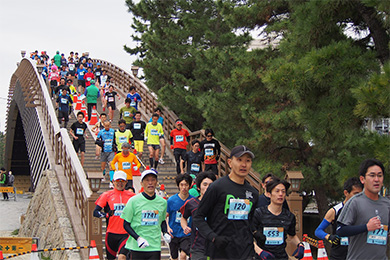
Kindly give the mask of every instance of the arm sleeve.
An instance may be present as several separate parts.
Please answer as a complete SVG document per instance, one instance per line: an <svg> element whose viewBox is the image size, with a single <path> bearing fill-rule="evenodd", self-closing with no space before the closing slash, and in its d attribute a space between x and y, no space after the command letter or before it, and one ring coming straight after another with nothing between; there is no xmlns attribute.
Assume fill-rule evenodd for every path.
<svg viewBox="0 0 390 260"><path fill-rule="evenodd" d="M125 220L124 221L123 226L127 233L136 240L140 237L139 236L132 228L130 223Z"/></svg>
<svg viewBox="0 0 390 260"><path fill-rule="evenodd" d="M337 229L336 234L341 237L341 236L346 237L354 236L362 233L367 232L367 227L365 224L359 225L354 225L356 226L350 225L345 225L339 222L338 221L338 225Z"/></svg>
<svg viewBox="0 0 390 260"><path fill-rule="evenodd" d="M103 209L103 208L98 205L97 204L93 212L93 216L98 218L102 218L105 217L105 214L100 211Z"/></svg>
<svg viewBox="0 0 390 260"><path fill-rule="evenodd" d="M164 220L163 222L162 220L161 226L161 230L163 234L166 233L168 233L166 220Z"/></svg>
<svg viewBox="0 0 390 260"><path fill-rule="evenodd" d="M322 220L322 221L315 231L315 235L320 239L325 239L325 237L328 233L325 232L325 229L331 224L325 219Z"/></svg>

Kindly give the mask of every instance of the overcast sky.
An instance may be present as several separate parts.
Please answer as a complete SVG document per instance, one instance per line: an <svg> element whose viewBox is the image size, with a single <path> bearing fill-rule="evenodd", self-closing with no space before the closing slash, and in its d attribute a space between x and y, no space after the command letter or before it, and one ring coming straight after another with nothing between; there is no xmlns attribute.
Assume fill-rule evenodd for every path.
<svg viewBox="0 0 390 260"><path fill-rule="evenodd" d="M81 53L88 51L91 57L106 60L128 71L136 57L128 55L123 49L123 45L134 46L130 37L132 33L131 25L132 17L128 10L124 0L38 0L0 0L0 79L0 131L5 131L6 103L11 76L16 69L16 64L21 58L20 50L26 50L27 54L35 50L41 51L46 50L49 56L53 57L57 49L68 57L70 50Z"/></svg>

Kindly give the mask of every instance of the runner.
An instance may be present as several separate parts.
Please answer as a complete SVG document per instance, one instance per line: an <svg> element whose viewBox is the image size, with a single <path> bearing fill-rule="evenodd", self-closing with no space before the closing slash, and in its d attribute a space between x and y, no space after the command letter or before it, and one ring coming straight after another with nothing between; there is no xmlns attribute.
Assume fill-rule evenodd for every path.
<svg viewBox="0 0 390 260"><path fill-rule="evenodd" d="M143 121L141 121L141 112L137 111L136 113L135 111L135 121L133 121L130 125L130 129L133 135L134 145L134 147L138 153L139 158L142 158L144 142L144 132L146 127L146 123Z"/></svg>
<svg viewBox="0 0 390 260"><path fill-rule="evenodd" d="M83 121L83 120L85 116L83 112L79 111L77 114L77 121L72 124L70 130L70 134L73 138L73 145L75 150L78 155L80 151L80 159L82 167L84 164L85 146L85 142L84 135L87 139L89 137L88 136L86 132L87 126Z"/></svg>
<svg viewBox="0 0 390 260"><path fill-rule="evenodd" d="M250 225L258 199L258 192L245 179L251 168L254 155L247 147L240 145L232 149L228 163L231 169L229 175L221 178L214 182L208 189L200 203L197 213L194 217L194 224L198 229L201 235L206 238L206 255L214 259L250 259L254 256L253 239Z"/></svg>
<svg viewBox="0 0 390 260"><path fill-rule="evenodd" d="M0 170L0 187L6 187L8 183L7 182L7 176L6 171L4 167L3 166ZM3 192L2 195L3 193L3 200L6 201L4 200L9 200L9 197L7 192Z"/></svg>
<svg viewBox="0 0 390 260"><path fill-rule="evenodd" d="M133 121L133 118L135 114L137 111L134 107L130 106L131 100L128 98L126 98L125 102L125 106L120 109L120 119L122 119L123 118L126 122L126 128L129 129L130 129L130 125Z"/></svg>
<svg viewBox="0 0 390 260"><path fill-rule="evenodd" d="M95 82L96 81L92 80L90 82L91 85L85 89L84 94L86 96L87 100L88 117L88 121L90 121L93 107L98 108L96 107L97 103L97 99L100 95L99 89L95 86Z"/></svg>
<svg viewBox="0 0 390 260"><path fill-rule="evenodd" d="M69 94L71 99L72 99L73 102L74 99L75 94L77 97L77 91L73 84L73 80L72 79L68 79L67 82L67 86L69 90ZM69 116L71 119L71 115L73 111L73 105L71 104L70 103Z"/></svg>
<svg viewBox="0 0 390 260"><path fill-rule="evenodd" d="M204 167L204 162L203 164L204 159L203 154L199 151L200 147L200 143L198 140L194 140L191 142L192 148L192 150L187 152L181 160L181 173L185 173L185 163L187 166L187 173L196 175L197 176L200 171L203 171Z"/></svg>
<svg viewBox="0 0 390 260"><path fill-rule="evenodd" d="M114 189L105 192L95 201L96 207L93 213L94 217L101 218L105 218L109 219L106 234L105 243L107 259L115 259L118 254L118 260L126 260L126 256L129 251L124 247L129 237L123 226L123 221L120 217L125 206L129 199L135 195L133 192L125 190L126 180L126 174L122 171L116 171L113 178ZM108 213L105 214L100 211L108 208Z"/></svg>
<svg viewBox="0 0 390 260"><path fill-rule="evenodd" d="M84 77L85 83L85 87L87 88L93 83L90 81L94 80L95 77L92 71L92 68L90 67L87 68L87 73L85 73Z"/></svg>
<svg viewBox="0 0 390 260"><path fill-rule="evenodd" d="M102 74L100 76L99 80L100 86L104 86L108 80L109 81L110 81L110 77L107 75L107 71L106 70L102 70ZM104 93L102 93L102 96L104 96Z"/></svg>
<svg viewBox="0 0 390 260"><path fill-rule="evenodd" d="M172 196L168 200L167 213L168 227L168 231L173 237L170 243L169 243L171 259L174 260L178 259L180 250L180 259L185 260L186 256L190 256L190 232L185 233L181 225L181 219L182 215L180 209L187 201L193 198L195 198L188 193L190 187L192 183L192 177L188 174L180 174L176 176L176 184L179 189L179 193ZM191 227L192 218L189 223Z"/></svg>
<svg viewBox="0 0 390 260"><path fill-rule="evenodd" d="M209 171L210 170L214 172L217 176L218 179L218 163L221 151L219 142L217 140L213 139L214 133L212 129L206 129L205 131L206 139L202 141L201 140L200 147L201 151L204 155L205 171Z"/></svg>
<svg viewBox="0 0 390 260"><path fill-rule="evenodd" d="M138 112L138 102L139 104L142 100L140 95L136 92L136 88L133 86L130 87L130 93L126 95L128 96L125 98L130 99L130 106L135 108Z"/></svg>
<svg viewBox="0 0 390 260"><path fill-rule="evenodd" d="M285 251L287 238L294 246L298 247L297 248L292 255L298 259L302 259L304 255L304 245L300 241L296 233L296 222L295 215L283 207L283 203L285 199L287 191L290 186L289 182L275 178L266 183L266 191L269 195L271 201L269 205L260 208L256 208L252 225L254 235L257 245L255 248L257 256L261 259L290 259Z"/></svg>
<svg viewBox="0 0 390 260"><path fill-rule="evenodd" d="M78 81L78 89L79 93L84 93L85 87L85 82L84 78L85 74L87 71L84 67L83 64L80 64L78 69L77 70L76 74Z"/></svg>
<svg viewBox="0 0 390 260"><path fill-rule="evenodd" d="M58 119L60 127L61 127L62 123L62 119L64 119L64 128L67 128L67 124L69 120L69 104L71 104L74 102L73 101L67 93L67 90L63 88L62 92L57 99L56 104L57 109L58 107Z"/></svg>
<svg viewBox="0 0 390 260"><path fill-rule="evenodd" d="M260 207L268 206L270 203L270 198L269 196L270 194L266 192L266 184L272 180L273 179L278 179L275 175L271 173L267 173L262 179L262 180L261 184L264 191L264 193L260 195L259 196L258 205L257 203L257 208L262 208ZM283 203L283 207L288 210L289 210L289 207L286 200Z"/></svg>
<svg viewBox="0 0 390 260"><path fill-rule="evenodd" d="M158 165L159 161L160 142L158 141L163 138L164 133L161 124L157 122L158 118L159 118L158 114L153 114L152 117L152 122L147 124L146 127L144 135L145 141L147 141L148 146L149 154L150 167L156 169Z"/></svg>
<svg viewBox="0 0 390 260"><path fill-rule="evenodd" d="M107 121L105 122L104 123L104 129L100 130L97 136L97 139L101 139L102 143L101 162L101 168L105 177L106 171L105 172L106 164L111 162L113 159L115 155L114 148L115 140L115 133L114 129L111 128L111 123ZM110 170L110 181L112 178L113 174L114 174L112 169L111 168L111 164L109 164Z"/></svg>
<svg viewBox="0 0 390 260"><path fill-rule="evenodd" d="M130 144L132 143L132 140L133 136L131 131L127 129L126 128L126 124L125 120L121 119L120 119L118 123L119 129L115 131L115 138L118 152L119 154L122 150L121 148L122 144L126 142Z"/></svg>
<svg viewBox="0 0 390 260"><path fill-rule="evenodd" d="M347 256L348 248L348 237L344 237L340 238L336 233L337 223L337 219L341 212L346 202L355 195L362 192L363 186L359 179L357 177L353 177L348 179L344 184L344 192L345 197L344 201L339 203L327 211L323 220L320 224L315 231L315 234L319 239L326 240L331 243L332 247L329 259L341 260L345 260ZM325 230L329 225L332 225L332 234L328 234Z"/></svg>
<svg viewBox="0 0 390 260"><path fill-rule="evenodd" d="M382 188L385 170L383 165L379 160L373 159L366 159L360 166L359 173L360 179L364 186L364 190L350 199L344 207L337 221L338 222L337 235L341 237L349 236L349 242L347 259L387 259L386 252L388 241L388 229L390 218L390 201L386 198L382 197L379 193Z"/></svg>
<svg viewBox="0 0 390 260"><path fill-rule="evenodd" d="M120 100L120 97L118 93L114 91L114 86L110 85L109 87L109 91L105 93L105 97L107 101L107 107L109 111L109 114L108 112L110 122L112 122L112 121L114 117L114 111L116 110L115 97L116 95Z"/></svg>
<svg viewBox="0 0 390 260"><path fill-rule="evenodd" d="M50 82L51 92L51 98L54 99L55 95L55 93L58 83L60 79L60 78L59 74L57 70L57 66L53 65L52 67L51 65L51 72L49 73L49 77L48 77Z"/></svg>
<svg viewBox="0 0 390 260"><path fill-rule="evenodd" d="M140 168L141 164L140 163L134 154L130 152L130 145L128 142L124 142L121 146L121 148L122 152L115 155L115 156L111 162L111 169L116 169L115 165L117 162L117 169L125 172L127 176L127 183L125 189L127 190L131 187L133 187L132 163L136 164L136 170Z"/></svg>
<svg viewBox="0 0 390 260"><path fill-rule="evenodd" d="M203 197L210 184L216 180L216 176L211 172L202 172L197 175L195 182L197 187L200 193L200 197L195 197L186 201L184 205L179 209L182 215L181 220L181 226L183 230L185 235L191 233L191 243L190 254L191 260L206 260L205 247L205 239L194 226L193 223L189 228L188 219L196 214L199 204Z"/></svg>
<svg viewBox="0 0 390 260"><path fill-rule="evenodd" d="M160 158L158 162L161 164L162 164L166 163L164 162L163 157L165 153L166 145L164 137L160 137L159 143L160 141L161 145L161 154ZM162 116L162 112L160 108L158 106L154 111L154 113L158 115L158 119L157 122L161 124L162 127L163 125L164 118ZM150 122L152 122L152 116L149 121Z"/></svg>
<svg viewBox="0 0 390 260"><path fill-rule="evenodd" d="M97 136L98 134L98 132L104 128L104 122L106 121L107 117L108 116L104 113L101 113L99 122L98 122L91 128L92 132L94 132ZM95 159L99 159L100 153L102 148L98 145L96 145L95 151L95 155L96 155Z"/></svg>
<svg viewBox="0 0 390 260"><path fill-rule="evenodd" d="M125 247L130 250L129 257L131 259L151 259L149 260L161 259L161 232L163 232L165 241L169 243L171 237L167 232L167 227L165 219L167 208L167 201L161 197L156 195L155 191L157 184L157 172L153 170L146 170L141 175L141 184L144 190L142 193L138 194L129 200L124 209L121 218L124 219L124 228L130 235Z"/></svg>
<svg viewBox="0 0 390 260"><path fill-rule="evenodd" d="M170 134L171 140L170 138L171 144L171 149L173 149L173 153L175 158L176 164L176 169L177 175L181 173L180 161L184 159L186 152L187 145L189 140L189 132L185 129L182 128L183 123L181 119L177 119L175 123L176 123L176 129L173 129Z"/></svg>

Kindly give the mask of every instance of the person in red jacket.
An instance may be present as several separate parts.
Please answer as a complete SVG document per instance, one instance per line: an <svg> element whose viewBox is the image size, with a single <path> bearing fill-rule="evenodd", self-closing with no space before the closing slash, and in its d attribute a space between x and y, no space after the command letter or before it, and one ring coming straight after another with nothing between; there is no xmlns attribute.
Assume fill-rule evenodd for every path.
<svg viewBox="0 0 390 260"><path fill-rule="evenodd" d="M181 174L180 162L181 158L183 161L186 153L186 148L188 144L189 138L189 132L185 129L182 128L183 123L180 119L176 119L176 129L173 129L170 134L171 138L171 147L174 151L174 158L175 156L177 174Z"/></svg>
<svg viewBox="0 0 390 260"><path fill-rule="evenodd" d="M113 181L114 189L105 192L95 201L96 207L93 213L94 217L107 219L107 229L105 242L107 259L116 259L116 255L118 254L118 260L126 260L126 256L128 251L125 247L129 235L123 226L125 221L120 217L124 208L131 197L135 196L135 193L125 189L127 181L127 176L125 172L121 171L116 171L114 174ZM101 212L102 210L108 208L108 212L106 213Z"/></svg>
<svg viewBox="0 0 390 260"><path fill-rule="evenodd" d="M85 73L84 78L85 82L85 86L87 87L91 85L91 79L92 81L95 77L94 72L93 74L92 69L93 68L89 67L88 66L87 73Z"/></svg>

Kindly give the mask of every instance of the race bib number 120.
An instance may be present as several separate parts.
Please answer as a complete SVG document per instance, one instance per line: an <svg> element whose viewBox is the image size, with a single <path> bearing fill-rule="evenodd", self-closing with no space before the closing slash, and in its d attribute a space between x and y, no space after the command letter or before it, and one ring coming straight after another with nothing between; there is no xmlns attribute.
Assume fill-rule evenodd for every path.
<svg viewBox="0 0 390 260"><path fill-rule="evenodd" d="M250 205L250 201L247 199L230 199L229 206L229 210L228 219L233 220L247 220L250 210L251 206Z"/></svg>

